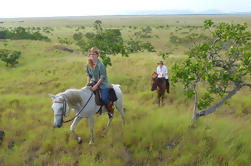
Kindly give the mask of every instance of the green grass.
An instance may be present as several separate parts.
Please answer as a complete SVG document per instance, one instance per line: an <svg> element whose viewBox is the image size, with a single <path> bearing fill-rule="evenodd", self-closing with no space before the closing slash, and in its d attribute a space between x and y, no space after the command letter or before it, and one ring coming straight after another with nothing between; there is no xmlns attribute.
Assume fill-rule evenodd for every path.
<svg viewBox="0 0 251 166"><path fill-rule="evenodd" d="M250 15L169 15L165 16L102 16L80 17L73 17L43 18L33 18L11 19L0 19L5 23L0 26L17 26L19 25L28 27L33 26L51 26L59 28L63 26L78 26L82 25L87 26L92 26L95 20L101 20L105 26L112 26L116 27L121 26L125 26L152 25L156 26L163 25L172 25L176 26L191 25L202 25L205 19L212 19L218 22L224 21L225 22L231 22L240 23L244 22L250 23ZM25 22L17 22L21 20Z"/></svg>
<svg viewBox="0 0 251 166"><path fill-rule="evenodd" d="M64 25L76 25L80 24L78 19L70 19L57 22L50 20L32 20L35 25L41 25L45 23L52 26L56 26L52 36L52 42L45 42L21 40L17 41L0 41L0 48L22 51L22 57L19 64L14 68L8 68L0 61L0 130L5 130L5 136L0 146L0 165L73 165L110 165L164 165L176 166L191 165L220 166L224 165L233 166L249 166L251 162L251 138L250 89L246 88L240 91L228 101L228 104L221 106L215 113L199 119L196 123L192 124L190 120L192 116L193 100L185 98L181 86L171 87L171 93L166 98L164 107L157 107L156 92L150 92L150 76L156 67L156 63L162 59L155 53L144 52L132 54L127 58L119 56L111 56L112 66L107 68L108 77L111 83L120 84L124 95L123 99L126 117L126 126L122 125L120 115L116 112L110 129L104 138L102 132L107 122L107 115L95 116L95 124L94 129L95 143L92 147L88 145L90 135L87 119L82 119L76 128L77 133L83 138L83 144L79 145L74 139L69 128L71 124L66 124L60 129L53 128L53 113L51 109L51 100L47 93L56 94L70 88L81 88L86 84L85 66L88 58L79 52L79 48L74 44L64 46L74 49L74 54L58 50L53 46L58 45L55 34L65 37L70 37L75 28L68 28ZM125 21L118 22L117 18L109 18L109 26L115 27L124 25L148 25L153 20L159 24L171 24L167 22L173 20L173 25L186 23L185 16L175 17L159 17L146 19L147 17L124 18ZM171 32L176 33L174 26L164 30L154 29L154 33L159 35L160 39L155 38L151 39L159 49L176 48L167 40ZM164 62L169 70L169 77L172 78L171 66L176 62L182 61L186 48L179 46ZM238 21L239 16L228 17L218 16L217 20L231 20ZM194 19L191 25L200 24L198 20L205 18L201 16ZM125 27L122 31L125 36L130 33ZM250 21L249 16L242 18ZM68 118L75 116L71 112ZM175 22L180 18L180 23ZM31 25L25 21L26 25Z"/></svg>

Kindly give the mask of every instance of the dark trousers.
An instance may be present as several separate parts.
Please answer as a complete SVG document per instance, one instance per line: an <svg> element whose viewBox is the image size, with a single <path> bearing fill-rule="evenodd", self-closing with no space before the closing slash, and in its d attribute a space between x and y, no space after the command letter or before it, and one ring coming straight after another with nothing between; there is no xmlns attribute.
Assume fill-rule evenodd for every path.
<svg viewBox="0 0 251 166"><path fill-rule="evenodd" d="M170 87L169 82L169 81L170 80L166 79L166 85L167 93L171 92L169 90Z"/></svg>

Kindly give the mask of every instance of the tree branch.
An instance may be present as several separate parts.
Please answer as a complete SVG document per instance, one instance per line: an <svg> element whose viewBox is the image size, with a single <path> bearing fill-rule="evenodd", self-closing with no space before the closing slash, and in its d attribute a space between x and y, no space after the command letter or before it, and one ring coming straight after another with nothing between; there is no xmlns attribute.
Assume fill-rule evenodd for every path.
<svg viewBox="0 0 251 166"><path fill-rule="evenodd" d="M243 77L247 75L249 73L247 72L246 72L242 74Z"/></svg>
<svg viewBox="0 0 251 166"><path fill-rule="evenodd" d="M217 44L215 43L221 40L221 38L216 38L213 43L213 45Z"/></svg>
<svg viewBox="0 0 251 166"><path fill-rule="evenodd" d="M220 88L216 88L216 92L219 93L230 93L232 91L227 91L226 88L224 90Z"/></svg>
<svg viewBox="0 0 251 166"><path fill-rule="evenodd" d="M242 84L242 86L246 86L251 87L251 84L249 84L245 83L247 84Z"/></svg>
<svg viewBox="0 0 251 166"><path fill-rule="evenodd" d="M244 86L244 84L236 87L235 88L234 90L233 90L225 97L219 102L217 103L213 106L206 110L204 110L197 112L196 116L197 116L198 119L200 116L204 116L213 112L227 100L233 96L240 88Z"/></svg>

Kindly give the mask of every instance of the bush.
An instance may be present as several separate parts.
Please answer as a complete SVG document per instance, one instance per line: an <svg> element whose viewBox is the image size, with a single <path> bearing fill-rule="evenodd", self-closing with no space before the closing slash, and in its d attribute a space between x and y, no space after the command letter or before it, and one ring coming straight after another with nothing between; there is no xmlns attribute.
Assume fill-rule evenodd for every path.
<svg viewBox="0 0 251 166"><path fill-rule="evenodd" d="M59 43L64 44L72 44L72 43L68 38L64 38L58 37L58 39Z"/></svg>
<svg viewBox="0 0 251 166"><path fill-rule="evenodd" d="M83 38L83 34L80 32L76 33L73 34L73 39L77 41L81 40Z"/></svg>
<svg viewBox="0 0 251 166"><path fill-rule="evenodd" d="M175 35L171 34L170 39L169 39L171 43L177 44L190 45L196 42L203 41L204 41L208 40L208 36L207 36L203 34L199 34L194 33L190 34L186 36L182 37L184 38L180 37L179 37Z"/></svg>
<svg viewBox="0 0 251 166"><path fill-rule="evenodd" d="M13 67L14 65L18 64L18 59L20 58L21 54L21 52L17 51L11 51L6 49L2 49L1 51L0 49L0 59L7 64L5 65L8 66L9 64Z"/></svg>
<svg viewBox="0 0 251 166"><path fill-rule="evenodd" d="M151 34L152 32L152 28L149 26L146 27L141 29L141 31L135 32L135 34L134 35L140 38L152 38Z"/></svg>
<svg viewBox="0 0 251 166"><path fill-rule="evenodd" d="M127 47L127 51L130 53L133 53L141 51L146 50L150 52L155 52L155 50L151 43L147 41L148 42L143 42L139 40L135 39L131 39L126 42Z"/></svg>
<svg viewBox="0 0 251 166"><path fill-rule="evenodd" d="M38 40L42 40L49 41L49 38L47 36L43 36L39 31L34 32L30 32L29 29L26 29L22 27L16 27L18 28L11 29L7 30L9 29L4 29L0 30L0 39L5 39L18 40L23 39Z"/></svg>

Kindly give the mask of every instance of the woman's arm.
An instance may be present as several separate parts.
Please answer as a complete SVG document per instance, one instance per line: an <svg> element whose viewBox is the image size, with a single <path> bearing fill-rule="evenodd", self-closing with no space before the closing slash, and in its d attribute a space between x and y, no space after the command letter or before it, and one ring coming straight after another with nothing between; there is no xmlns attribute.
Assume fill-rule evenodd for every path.
<svg viewBox="0 0 251 166"><path fill-rule="evenodd" d="M99 85L101 84L104 79L105 78L100 78L96 84L92 87L92 89L94 92L97 88L98 90Z"/></svg>
<svg viewBox="0 0 251 166"><path fill-rule="evenodd" d="M91 78L88 76L87 79L87 86L90 82Z"/></svg>
<svg viewBox="0 0 251 166"><path fill-rule="evenodd" d="M163 66L163 70L164 68L163 72L164 76L167 76L168 72L167 67L165 66Z"/></svg>
<svg viewBox="0 0 251 166"><path fill-rule="evenodd" d="M161 75L160 69L161 68L157 67L157 74L160 75Z"/></svg>

